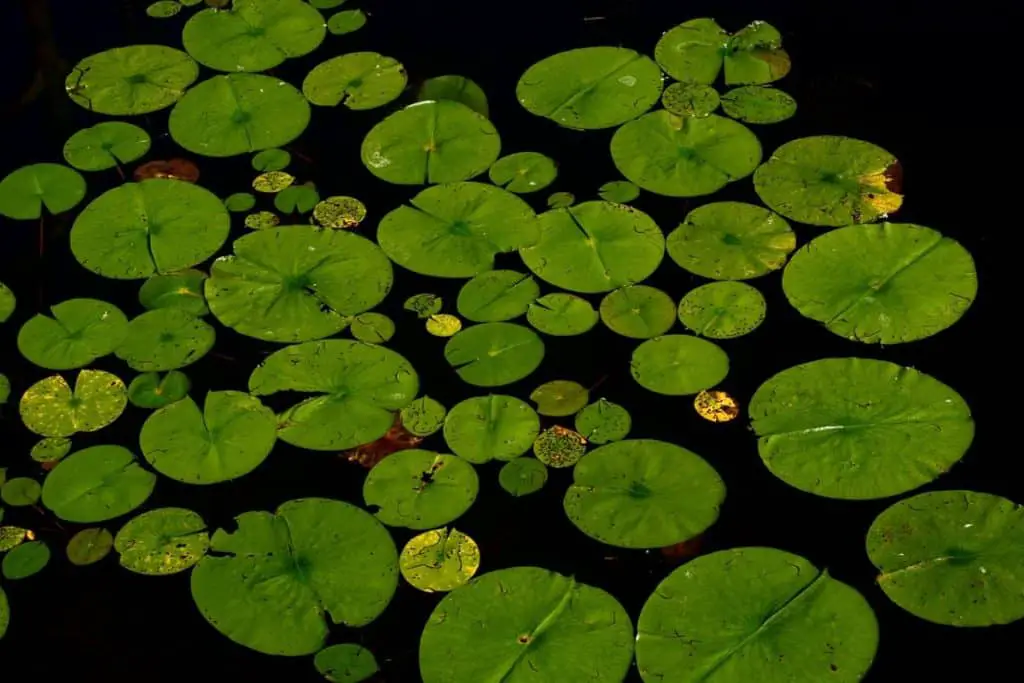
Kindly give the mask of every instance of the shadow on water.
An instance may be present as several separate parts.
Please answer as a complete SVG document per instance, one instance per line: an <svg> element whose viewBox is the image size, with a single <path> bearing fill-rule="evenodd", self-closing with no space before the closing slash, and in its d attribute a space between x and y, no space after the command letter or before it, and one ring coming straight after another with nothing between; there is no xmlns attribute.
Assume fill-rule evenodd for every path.
<svg viewBox="0 0 1024 683"><path fill-rule="evenodd" d="M612 131L571 132L528 114L515 102L514 86L522 70L544 56L573 47L617 43L649 53L661 32L686 19L711 15L732 31L757 18L782 29L795 68L779 85L795 96L801 109L791 121L756 129L767 153L789 139L816 134L843 134L877 143L902 159L907 201L897 220L932 226L964 243L978 261L981 297L958 324L932 339L887 349L846 342L800 316L784 301L778 273L755 281L768 300L768 319L753 335L722 343L733 364L724 388L745 404L761 381L791 365L822 357L862 355L915 366L957 389L972 406L978 425L976 441L962 463L930 487L988 491L1024 501L1015 466L1001 400L991 389L1000 358L996 323L1002 287L993 281L996 239L1017 227L997 218L992 183L1002 146L1000 131L975 113L995 86L1009 31L993 16L963 45L958 16L929 7L927 13L851 7L849 17L826 3L817 15L789 9L787 4L722 3L590 2L581 10L569 2L366 2L371 21L359 33L328 39L324 48L273 71L295 85L321 59L348 51L374 50L404 62L413 87L423 78L450 73L466 75L484 87L505 151L542 151L562 164L557 183L530 200L539 210L549 191L573 191L579 200L594 198L601 183L618 177L606 149ZM703 540L703 552L744 545L775 546L804 556L867 595L881 622L882 645L869 681L952 680L952 672L980 661L996 671L1024 634L1021 626L960 630L926 624L895 607L873 584L874 571L863 550L863 536L874 517L892 501L841 503L803 494L778 481L762 466L744 419L716 426L697 417L690 399L655 396L640 389L627 373L632 343L599 326L585 341L547 337L545 363L529 378L501 391L524 396L541 381L564 378L590 385L607 376L596 394L627 406L634 418L633 435L678 442L704 456L723 476L729 493L720 521ZM0 644L5 679L19 678L12 666L39 680L95 674L111 681L258 680L319 681L310 659L269 658L234 645L207 625L191 603L187 575L149 579L120 569L113 558L90 568L73 568L59 552L69 537L30 509L9 511L5 522L37 527L56 552L50 567L36 577L6 586L13 614L10 632ZM565 519L560 500L572 474L556 470L543 492L515 501L497 488L497 464L482 466L480 497L456 526L480 542L484 570L537 564L611 591L636 619L644 600L673 564L661 554L614 549L586 538ZM114 282L88 273L75 262L67 245L68 218L47 219L46 257L39 258L34 225L4 222L0 276L19 296L19 307L0 339L3 367L18 394L44 374L21 359L14 344L15 331L35 310L77 295L110 300L130 315L138 313L137 283ZM242 481L194 488L162 478L148 506L183 505L200 512L212 527L229 525L234 514L306 496L327 496L359 503L364 469L329 454L304 452L279 442L271 458ZM415 192L374 179L359 163L359 142L383 112L315 109L311 127L294 147L298 179L314 181L323 194L346 194L362 198L370 212L362 233L372 237L376 220ZM58 161L65 137L90 121L87 112L41 92L23 107L9 105L31 86L32 37L14 1L3 8L5 65L15 65L4 86L4 143L1 175L29 161ZM40 55L45 71L115 45L148 42L175 44L183 19L157 20L144 16L144 3L52 1L53 49ZM474 392L455 377L441 356L444 341L429 336L400 304L415 292L437 292L453 305L459 282L434 281L397 269L393 292L379 309L400 324L391 347L408 356L420 373L423 390L449 407ZM416 682L418 634L437 599L403 585L383 617L360 632L333 631L332 642L361 641L375 652L390 683ZM187 369L197 398L210 389L244 389L250 370L275 347L218 327L217 351ZM254 175L245 156L228 160L197 159L203 185L222 196L246 188ZM26 455L35 438L19 426L15 406L6 406L0 460L14 474L36 471ZM115 442L135 448L145 412L131 407L112 427L75 438L75 448ZM635 203L669 232L690 209L712 199L674 200L645 193ZM678 299L699 282L667 259L649 282ZM163 111L142 118L155 140L148 160L176 157ZM757 201L748 179L714 195L714 200ZM115 174L90 174L90 198L119 182ZM121 364L108 357L95 366L128 376ZM497 267L522 268L516 256L502 256ZM413 534L392 529L399 548ZM422 447L444 449L440 436L433 436ZM801 245L818 232L799 227ZM972 82L962 94L954 71ZM246 232L236 215L233 238Z"/></svg>

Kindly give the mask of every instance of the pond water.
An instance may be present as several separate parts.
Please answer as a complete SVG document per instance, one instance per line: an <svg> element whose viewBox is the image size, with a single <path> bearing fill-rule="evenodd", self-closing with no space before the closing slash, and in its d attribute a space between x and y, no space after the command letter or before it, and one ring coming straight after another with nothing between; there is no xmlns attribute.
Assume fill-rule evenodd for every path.
<svg viewBox="0 0 1024 683"><path fill-rule="evenodd" d="M977 420L976 438L961 464L923 490L964 488L1024 500L1008 435L1000 440L1002 402L989 389L997 355L988 350L999 308L990 269L997 233L1016 226L990 223L979 206L999 144L995 129L976 122L940 123L988 94L980 81L964 96L944 73L952 61L977 81L997 78L976 51L949 45L957 27L952 17L807 15L747 2L722 10L714 3L547 3L363 2L369 22L354 34L329 37L317 52L281 65L273 73L295 85L326 56L367 49L394 57L407 67L411 89L432 75L461 74L483 86L505 152L534 150L559 162L559 177L549 189L527 197L539 212L550 191L570 191L581 201L597 198L597 187L620 177L607 151L612 130L573 132L528 113L515 101L515 83L526 67L558 51L592 45L621 45L650 53L662 32L687 19L711 15L731 31L759 18L778 26L793 60L793 72L778 84L800 103L794 119L755 129L767 154L785 141L811 135L844 135L876 143L902 160L907 198L897 220L930 226L961 242L978 262L979 298L960 321L934 338L886 348L844 340L794 311L782 293L780 272L752 281L767 299L767 319L753 334L720 343L731 359L730 375L720 384L745 407L757 386L781 370L814 359L857 355L913 366L958 390ZM689 397L657 396L631 379L628 360L637 343L599 325L587 337L546 337L544 362L527 378L499 390L524 398L543 381L572 378L631 411L634 437L666 440L697 452L719 472L729 491L720 519L703 537L700 553L741 546L773 546L802 556L863 593L880 619L881 645L867 681L946 680L968 660L1001 664L1024 633L1018 626L958 629L930 624L896 607L878 588L863 546L867 527L894 499L847 503L802 493L774 477L762 464L746 415L722 425L698 417ZM55 552L49 567L33 578L4 584L12 609L11 627L0 646L7 677L18 666L41 680L97 675L110 681L255 680L321 681L309 658L268 657L234 644L207 625L190 598L188 573L154 579L124 571L112 556L92 567L72 567L62 553L74 528L30 508L8 509L3 522L32 528ZM479 466L480 492L472 509L454 524L481 546L481 572L516 566L540 566L608 590L635 620L654 587L681 562L658 551L616 549L586 537L567 520L561 504L572 470L554 470L541 492L514 500L498 487L498 462ZM136 283L104 279L81 268L67 246L72 213L46 221L42 256L35 223L3 220L0 279L19 295L18 313L0 329L1 370L13 384L12 400L3 411L1 463L12 475L42 475L27 453L37 438L19 424L15 396L46 374L23 359L14 345L17 327L35 312L68 298L85 296L113 302L131 317L140 312ZM179 505L199 512L211 529L232 526L232 517L247 510L273 510L284 501L317 495L362 504L363 469L329 453L306 452L279 441L270 457L253 473L232 482L197 488L161 477L145 509ZM357 113L340 108L314 108L311 126L292 146L292 174L315 183L321 194L361 198L369 212L361 234L371 236L380 217L408 200L418 188L386 184L369 174L358 157L363 136L394 106ZM178 43L184 15L162 21L145 16L145 2L70 3L51 1L50 21L55 53L65 65L117 44ZM28 162L58 160L66 137L96 120L57 91L43 90L22 106L13 104L29 85L31 69L14 67L4 87L5 135L0 177ZM434 292L453 305L463 280L434 280L396 267L394 288L377 310L396 320L399 330L388 346L406 356L420 374L422 391L449 407L482 391L462 383L443 358L445 340L429 336L402 304L413 293ZM402 584L384 615L362 630L332 629L331 642L360 642L374 652L389 683L418 681L418 635L439 598ZM245 390L251 370L276 347L218 326L215 350L187 369L196 398L211 390ZM706 198L674 199L644 192L634 203L668 232L693 208L714 199L760 203L748 178ZM217 160L186 155L199 165L202 185L222 197L248 189L254 175L247 155ZM75 448L116 442L135 449L146 411L131 407L110 428L74 437ZM19 67L32 58L18 6L3 9L5 63ZM702 281L666 259L647 283L678 299ZM182 155L168 134L166 110L135 119L154 136L150 160ZM89 200L120 181L111 172L89 175ZM131 373L112 355L91 365L128 379ZM497 267L523 269L515 253L498 256ZM799 226L797 243L804 244L818 229ZM234 213L231 240L248 233ZM414 533L391 529L399 549ZM422 447L446 450L439 434Z"/></svg>

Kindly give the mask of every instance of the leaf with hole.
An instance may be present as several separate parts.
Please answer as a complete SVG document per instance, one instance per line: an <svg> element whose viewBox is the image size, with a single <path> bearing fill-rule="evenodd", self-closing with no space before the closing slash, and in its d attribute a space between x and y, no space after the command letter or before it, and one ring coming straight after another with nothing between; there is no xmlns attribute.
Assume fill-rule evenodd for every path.
<svg viewBox="0 0 1024 683"><path fill-rule="evenodd" d="M166 507L147 511L128 521L117 534L114 540L114 548L118 553L120 566L139 574L157 576L174 574L189 569L199 562L207 552L210 543L206 525L201 516L188 509Z"/></svg>

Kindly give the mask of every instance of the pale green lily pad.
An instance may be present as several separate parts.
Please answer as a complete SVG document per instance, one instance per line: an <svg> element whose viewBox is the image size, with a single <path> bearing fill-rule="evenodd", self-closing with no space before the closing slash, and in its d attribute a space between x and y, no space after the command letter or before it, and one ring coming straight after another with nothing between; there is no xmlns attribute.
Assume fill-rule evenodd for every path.
<svg viewBox="0 0 1024 683"><path fill-rule="evenodd" d="M141 279L157 274L171 273L189 268L207 259L222 246L230 231L230 217L221 200L214 194L192 183L173 179L149 179L138 183L126 183L107 191L89 203L76 219L70 234L71 249L76 259L87 269L104 277L116 279Z"/></svg>
<svg viewBox="0 0 1024 683"><path fill-rule="evenodd" d="M444 437L450 451L471 463L482 464L493 459L507 461L514 459L529 450L540 430L540 420L535 410L526 402L512 396L491 394L467 399L457 404L449 411L444 423Z"/></svg>
<svg viewBox="0 0 1024 683"><path fill-rule="evenodd" d="M385 105L397 98L404 91L407 81L406 71L402 64L395 59L373 52L356 52L334 57L319 64L308 73L302 84L302 92L313 105L334 107L341 104L351 110L367 110Z"/></svg>
<svg viewBox="0 0 1024 683"><path fill-rule="evenodd" d="M337 451L369 443L383 436L394 424L394 414L414 400L419 384L417 373L404 357L384 347L337 339L288 346L268 356L253 372L249 379L249 391L255 396L264 396L284 391L321 394L291 406L279 416L279 439L301 448Z"/></svg>
<svg viewBox="0 0 1024 683"><path fill-rule="evenodd" d="M665 109L676 116L703 118L713 113L720 103L719 93L713 88L707 85L691 83L673 83L666 88L662 95L662 103Z"/></svg>
<svg viewBox="0 0 1024 683"><path fill-rule="evenodd" d="M2 564L2 575L9 580L19 580L33 576L43 569L49 562L51 554L47 545L41 541L32 541L20 545L12 549L4 556Z"/></svg>
<svg viewBox="0 0 1024 683"><path fill-rule="evenodd" d="M752 332L764 321L767 306L764 296L755 288L743 282L725 281L706 284L689 291L679 303L678 312L679 321L696 335L713 339L728 339L738 337Z"/></svg>
<svg viewBox="0 0 1024 683"><path fill-rule="evenodd" d="M535 440L532 449L535 456L540 462L551 468L565 468L574 466L586 454L586 441L581 435L570 429L555 425L541 432Z"/></svg>
<svg viewBox="0 0 1024 683"><path fill-rule="evenodd" d="M620 405L602 398L597 401L585 407L575 417L575 429L590 443L600 445L624 439L630 432L632 425L631 416L627 409Z"/></svg>
<svg viewBox="0 0 1024 683"><path fill-rule="evenodd" d="M111 423L121 415L127 405L127 393L124 383L115 375L102 371L85 369L80 371L76 379L74 391L61 375L50 376L32 385L21 397L19 408L24 425L31 431L44 437L67 437L79 432L97 431Z"/></svg>
<svg viewBox="0 0 1024 683"><path fill-rule="evenodd" d="M172 138L185 149L193 153L214 157L227 157L285 145L299 136L307 127L310 117L310 105L298 90L284 81L265 75L241 73L213 77L191 88L171 112L169 123Z"/></svg>
<svg viewBox="0 0 1024 683"><path fill-rule="evenodd" d="M441 312L443 305L443 300L440 296L429 293L421 293L409 297L403 304L403 309L417 314L418 318L423 319L427 319Z"/></svg>
<svg viewBox="0 0 1024 683"><path fill-rule="evenodd" d="M199 68L195 61L183 51L162 45L135 45L115 48L89 56L78 62L65 79L65 88L73 102L93 112L117 116L146 114L166 108L178 101L198 76Z"/></svg>
<svg viewBox="0 0 1024 683"><path fill-rule="evenodd" d="M28 529L14 526L0 526L0 552L6 552L24 542L32 532Z"/></svg>
<svg viewBox="0 0 1024 683"><path fill-rule="evenodd" d="M459 75L445 75L431 78L423 82L417 93L417 101L436 100L450 100L458 102L467 106L483 116L488 118L489 112L488 101L485 93L480 86L470 79Z"/></svg>
<svg viewBox="0 0 1024 683"><path fill-rule="evenodd" d="M558 167L555 161L545 155L535 152L518 152L498 159L489 169L488 175L491 182L511 192L522 194L538 191L548 187L558 176Z"/></svg>
<svg viewBox="0 0 1024 683"><path fill-rule="evenodd" d="M881 223L876 225L850 226L830 231L816 238L796 252L783 273L783 289L790 303L804 316L820 322L830 331L846 338L867 343L896 344L927 338L951 326L961 318L974 301L979 284L973 258L958 242L930 228L912 224Z"/></svg>
<svg viewBox="0 0 1024 683"><path fill-rule="evenodd" d="M413 401L402 409L400 415L402 425L407 431L416 436L425 437L435 433L441 429L444 424L447 411L443 404L428 396L424 396Z"/></svg>
<svg viewBox="0 0 1024 683"><path fill-rule="evenodd" d="M251 159L250 164L254 170L260 171L262 173L280 171L288 167L292 160L291 155L287 150L276 148L270 148L257 152Z"/></svg>
<svg viewBox="0 0 1024 683"><path fill-rule="evenodd" d="M475 322L497 322L511 320L526 313L530 304L539 297L539 286L533 277L511 270L495 270L482 273L467 282L460 290L456 303L458 312L463 318Z"/></svg>
<svg viewBox="0 0 1024 683"><path fill-rule="evenodd" d="M262 653L294 656L312 654L323 648L329 632L327 621L356 628L370 623L385 610L398 584L398 553L387 530L365 511L343 502L319 498L307 498L285 502L274 514L261 511L247 512L237 516L237 530L230 533L220 529L212 536L210 550L215 553L205 556L191 573L192 597L205 619L234 642Z"/></svg>
<svg viewBox="0 0 1024 683"><path fill-rule="evenodd" d="M150 276L140 288L138 298L143 307L150 310L162 308L178 308L196 316L206 315L209 311L203 292L203 284L207 277L202 271L190 269L169 273Z"/></svg>
<svg viewBox="0 0 1024 683"><path fill-rule="evenodd" d="M712 84L723 70L726 84L732 85L769 83L782 78L790 71L791 63L788 54L781 48L782 38L777 29L762 21L755 21L731 36L711 18L701 18L688 21L666 32L655 47L655 60L672 77L683 82L705 84Z"/></svg>
<svg viewBox="0 0 1024 683"><path fill-rule="evenodd" d="M545 352L543 341L530 329L513 323L493 322L473 326L462 330L447 342L444 352L445 359L465 382L476 386L491 387L509 384L524 378L539 367Z"/></svg>
<svg viewBox="0 0 1024 683"><path fill-rule="evenodd" d="M170 575L189 569L200 561L206 553L210 544L209 535L202 517L193 511L182 508L160 508L142 513L126 523L117 534L114 540L114 547L118 553L121 566L135 573L154 576Z"/></svg>
<svg viewBox="0 0 1024 683"><path fill-rule="evenodd" d="M632 376L641 386L655 393L677 396L693 395L718 384L728 375L729 359L725 352L714 343L689 335L668 335L644 341L633 353L630 367Z"/></svg>
<svg viewBox="0 0 1024 683"><path fill-rule="evenodd" d="M599 314L588 301L577 296L565 293L553 293L542 296L530 304L527 310L527 320L536 330L552 336L573 336L583 334L593 328L599 320Z"/></svg>
<svg viewBox="0 0 1024 683"><path fill-rule="evenodd" d="M620 203L627 203L636 199L640 193L640 188L628 181L623 181L610 181L602 185L599 189L598 193L600 198L606 201Z"/></svg>
<svg viewBox="0 0 1024 683"><path fill-rule="evenodd" d="M320 201L320 196L315 187L310 184L304 184L290 186L274 195L274 206L280 213L285 215L293 213L306 214L313 210Z"/></svg>
<svg viewBox="0 0 1024 683"><path fill-rule="evenodd" d="M20 329L17 340L18 349L24 357L37 366L52 370L64 370L82 367L101 357L113 352L127 335L128 323L123 313L113 304L93 299L71 299L50 307L51 317L41 313L28 320Z"/></svg>
<svg viewBox="0 0 1024 683"><path fill-rule="evenodd" d="M376 344L386 343L392 338L396 330L396 325L390 318L383 314L374 312L368 312L359 315L352 319L350 326L350 331L354 338L365 343Z"/></svg>
<svg viewBox="0 0 1024 683"><path fill-rule="evenodd" d="M173 308L160 308L142 314L130 321L125 339L115 352L118 358L125 361L129 367L140 372L165 371L179 369L197 361L213 348L216 336L214 328L204 321L181 309Z"/></svg>
<svg viewBox="0 0 1024 683"><path fill-rule="evenodd" d="M42 463L51 463L56 462L62 459L70 452L72 444L71 439L64 437L47 437L40 440L34 444L30 452L30 456L34 461Z"/></svg>
<svg viewBox="0 0 1024 683"><path fill-rule="evenodd" d="M461 103L448 100L418 102L392 114L376 125L364 138L361 149L362 162L376 177L391 183L407 185L446 183L468 180L486 171L500 155L501 142L497 131L489 120Z"/></svg>
<svg viewBox="0 0 1024 683"><path fill-rule="evenodd" d="M577 382L566 380L553 380L538 386L530 395L530 400L537 404L537 412L541 415L555 417L561 417L573 415L583 408L589 400L589 390Z"/></svg>
<svg viewBox="0 0 1024 683"><path fill-rule="evenodd" d="M974 425L968 405L953 389L926 374L888 362L858 358L833 358L802 364L780 372L761 385L750 400L749 411L752 426L759 439L758 452L771 472L793 487L825 497L858 500L882 498L907 492L934 480L959 461L974 438Z"/></svg>
<svg viewBox="0 0 1024 683"><path fill-rule="evenodd" d="M144 129L129 123L118 121L106 121L78 131L69 138L63 148L64 159L72 166L83 171L101 171L134 161L145 155L150 150L151 138Z"/></svg>
<svg viewBox="0 0 1024 683"><path fill-rule="evenodd" d="M329 683L362 683L378 672L379 668L376 660L371 651L359 645L350 643L332 645L318 652L314 659L315 668Z"/></svg>
<svg viewBox="0 0 1024 683"><path fill-rule="evenodd" d="M0 323L6 322L13 313L16 307L16 297L12 290L8 287L4 283L0 282Z"/></svg>
<svg viewBox="0 0 1024 683"><path fill-rule="evenodd" d="M183 6L178 0L157 0L146 7L146 15L155 18L169 18L175 16L182 10Z"/></svg>
<svg viewBox="0 0 1024 683"><path fill-rule="evenodd" d="M574 194L564 191L560 191L551 194L548 198L546 203L549 209L558 209L567 208L575 204L576 198Z"/></svg>
<svg viewBox="0 0 1024 683"><path fill-rule="evenodd" d="M444 527L419 534L411 539L403 548L399 558L401 574L412 587L425 592L446 592L462 586L474 576L480 565L480 548L472 538L456 529Z"/></svg>
<svg viewBox="0 0 1024 683"><path fill-rule="evenodd" d="M380 461L371 469L364 482L363 496L366 506L378 508L374 515L384 524L417 530L430 529L446 525L464 514L476 499L479 483L475 469L466 461L458 457L417 449L405 449L397 452Z"/></svg>
<svg viewBox="0 0 1024 683"><path fill-rule="evenodd" d="M232 212L246 212L255 207L256 199L252 193L246 192L240 192L229 195L224 202L227 209Z"/></svg>
<svg viewBox="0 0 1024 683"><path fill-rule="evenodd" d="M661 441L641 439L619 441L599 447L587 455L574 469L574 482L565 495L564 508L571 522L587 535L610 545L629 548L658 548L676 544L700 535L716 521L726 493L724 484L715 470L699 456L684 448Z"/></svg>
<svg viewBox="0 0 1024 683"><path fill-rule="evenodd" d="M130 383L128 389L128 401L137 407L148 409L158 409L182 399L187 395L191 385L189 378L183 372L173 370L161 375L156 372L149 372L138 375Z"/></svg>
<svg viewBox="0 0 1024 683"><path fill-rule="evenodd" d="M747 123L760 124L778 123L793 117L797 110L797 101L786 92L772 87L760 86L744 86L728 91L721 99L723 111L729 116Z"/></svg>
<svg viewBox="0 0 1024 683"><path fill-rule="evenodd" d="M657 65L649 58L630 49L619 47L587 47L559 53L534 64L519 79L516 90L517 100L530 113L550 119L563 126L575 129L600 129L614 127L641 115L657 102L662 90L662 74Z"/></svg>
<svg viewBox="0 0 1024 683"><path fill-rule="evenodd" d="M727 185L753 173L762 159L762 148L756 136L749 129L733 120L715 115L699 118L690 117L680 118L663 109L646 115L619 128L611 140L611 155L616 167L622 175L640 187L653 193L675 197L695 197L714 193Z"/></svg>
<svg viewBox="0 0 1024 683"><path fill-rule="evenodd" d="M624 205L602 201L591 201L569 208L551 210L540 215L541 237L536 245L520 248L520 254L528 268L542 280L569 291L587 293L607 292L622 286L641 282L656 270L664 255L664 236L657 224L645 213Z"/></svg>
<svg viewBox="0 0 1024 683"><path fill-rule="evenodd" d="M260 211L247 215L244 220L244 224L246 228L257 230L261 230L276 227L280 224L280 218L274 213L267 211Z"/></svg>
<svg viewBox="0 0 1024 683"><path fill-rule="evenodd" d="M612 291L603 298L599 308L601 320L615 333L631 338L647 339L665 334L674 325L676 314L676 305L666 293L656 288L644 285L629 285Z"/></svg>
<svg viewBox="0 0 1024 683"><path fill-rule="evenodd" d="M367 16L362 10L357 9L353 10L346 10L333 14L327 21L327 30L333 35L343 35L354 32L362 28L367 23Z"/></svg>
<svg viewBox="0 0 1024 683"><path fill-rule="evenodd" d="M275 194L283 191L292 186L296 179L294 175L283 171L268 171L257 176L252 182L253 189L264 194Z"/></svg>
<svg viewBox="0 0 1024 683"><path fill-rule="evenodd" d="M62 165L49 163L38 163L19 168L0 180L0 215L19 220L39 219L43 214L43 210L53 215L65 212L75 207L84 198L86 191L86 181L77 171Z"/></svg>
<svg viewBox="0 0 1024 683"><path fill-rule="evenodd" d="M501 488L514 497L518 497L534 493L542 489L548 478L548 468L535 457L518 457L505 463L499 472L499 484Z"/></svg>
<svg viewBox="0 0 1024 683"><path fill-rule="evenodd" d="M122 446L100 445L77 451L63 460L52 470L44 481L42 503L58 517L68 522L88 524L110 520L133 511L148 499L155 487L156 475L141 467L132 452Z"/></svg>
<svg viewBox="0 0 1024 683"><path fill-rule="evenodd" d="M691 560L659 584L639 615L636 648L638 670L645 683L680 681L753 681L760 683L790 683L797 680L854 683L862 680L873 662L879 641L878 623L868 602L854 588L837 580L799 556L771 548L746 547L720 551Z"/></svg>
<svg viewBox="0 0 1024 683"><path fill-rule="evenodd" d="M0 499L4 503L13 507L20 507L33 505L37 503L41 494L41 485L34 479L27 477L18 477L7 480L0 488Z"/></svg>
<svg viewBox="0 0 1024 683"><path fill-rule="evenodd" d="M114 543L114 536L105 528L87 528L79 531L69 540L66 550L67 559L75 566L86 566L94 564L102 560L110 553Z"/></svg>

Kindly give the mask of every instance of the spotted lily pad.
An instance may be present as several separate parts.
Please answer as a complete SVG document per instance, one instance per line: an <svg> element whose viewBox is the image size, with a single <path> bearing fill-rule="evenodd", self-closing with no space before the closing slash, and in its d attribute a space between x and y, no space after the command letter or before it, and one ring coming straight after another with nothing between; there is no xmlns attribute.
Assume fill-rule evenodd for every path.
<svg viewBox="0 0 1024 683"><path fill-rule="evenodd" d="M126 336L115 352L117 357L125 361L129 367L140 372L167 371L184 367L199 360L213 347L216 335L213 327L204 321L181 309L173 308L160 308L139 315L129 323Z"/></svg>
<svg viewBox="0 0 1024 683"><path fill-rule="evenodd" d="M48 163L39 163L22 167L10 173L0 181L0 215L19 220L38 219L43 215L43 208L50 214L59 214L74 208L85 197L86 185L84 178L76 171L63 165Z"/></svg>
<svg viewBox="0 0 1024 683"><path fill-rule="evenodd" d="M135 573L154 576L174 574L189 569L200 561L209 548L209 535L202 517L190 510L181 508L158 508L138 515L124 525L114 539L114 547L118 553L121 566Z"/></svg>
<svg viewBox="0 0 1024 683"><path fill-rule="evenodd" d="M145 155L150 150L151 138L144 129L129 123L118 121L106 121L78 131L69 138L63 148L64 159L72 166L82 171L101 171L134 161Z"/></svg>
<svg viewBox="0 0 1024 683"><path fill-rule="evenodd" d="M114 445L99 445L75 452L60 462L49 474L43 484L42 503L61 519L69 522L88 524L110 520L133 511L149 498L155 485L156 475L141 467L132 452L123 447Z"/></svg>
<svg viewBox="0 0 1024 683"><path fill-rule="evenodd" d="M641 386L656 393L670 395L692 395L716 385L727 376L729 368L729 359L725 352L713 343L693 336L672 334L647 340L635 349L631 362L631 375Z"/></svg>
<svg viewBox="0 0 1024 683"><path fill-rule="evenodd" d="M84 366L103 356L113 352L126 336L128 324L124 314L113 304L93 299L71 299L50 307L51 317L40 313L28 320L20 329L17 340L18 348L23 356L37 366L52 370L66 370Z"/></svg>
<svg viewBox="0 0 1024 683"><path fill-rule="evenodd" d="M138 298L140 303L147 309L152 310L162 308L178 308L196 316L203 316L209 312L203 292L203 284L208 276L200 270L188 269L171 273L154 275L147 279L140 288Z"/></svg>
<svg viewBox="0 0 1024 683"><path fill-rule="evenodd" d="M546 466L553 468L564 468L571 467L581 460L586 451L586 440L577 432L559 425L555 425L541 432L534 441L533 452L537 459Z"/></svg>
<svg viewBox="0 0 1024 683"><path fill-rule="evenodd" d="M45 437L67 437L79 432L89 432L98 430L111 423L121 415L127 404L127 393L124 383L113 374L96 370L81 370L76 378L74 390L62 376L55 375L45 378L34 384L22 395L19 408L23 422L30 431Z"/></svg>
<svg viewBox="0 0 1024 683"><path fill-rule="evenodd" d="M446 527L425 532L414 537L405 545L399 557L400 571L408 583L419 590L427 592L447 592L465 584L474 576L480 564L480 551L476 542L470 537L454 528L450 530Z"/></svg>
<svg viewBox="0 0 1024 683"><path fill-rule="evenodd" d="M96 113L118 116L145 114L163 109L175 103L198 77L199 69L195 61L183 51L162 45L135 45L115 48L89 56L78 62L65 79L65 88L72 101Z"/></svg>
<svg viewBox="0 0 1024 683"><path fill-rule="evenodd" d="M755 288L743 282L726 281L706 284L691 290L681 300L678 309L678 317L683 324L697 335L714 339L726 339L741 336L752 332L763 322L766 312L766 302L763 295Z"/></svg>
<svg viewBox="0 0 1024 683"><path fill-rule="evenodd" d="M539 432L541 422L536 412L528 403L512 396L491 394L467 399L454 406L447 414L444 424L444 436L447 444L453 453L472 463L481 464L493 459L509 461L529 450Z"/></svg>
<svg viewBox="0 0 1024 683"><path fill-rule="evenodd" d="M308 73L302 84L302 92L312 104L320 106L335 106L342 104L351 110L366 110L382 106L396 99L405 89L407 78L404 66L395 59L373 52L356 52L334 57L319 64Z"/></svg>
<svg viewBox="0 0 1024 683"><path fill-rule="evenodd" d="M676 116L683 117L695 117L702 118L708 116L718 108L720 101L718 93L715 89L707 85L691 83L673 83L666 88L662 95L662 103L665 109Z"/></svg>
<svg viewBox="0 0 1024 683"><path fill-rule="evenodd" d="M446 345L444 353L446 360L464 381L475 386L490 387L505 385L523 379L539 367L544 355L544 343L533 331L520 325L502 322L493 322L473 326L463 330L451 338Z"/></svg>
<svg viewBox="0 0 1024 683"><path fill-rule="evenodd" d="M488 174L491 182L511 192L522 194L538 191L547 187L555 180L558 174L558 167L554 160L547 156L536 152L518 152L498 159L490 168Z"/></svg>
<svg viewBox="0 0 1024 683"><path fill-rule="evenodd" d="M313 208L313 215L316 222L322 226L330 228L354 228L360 225L366 217L367 213L365 205L357 198L342 196L332 196L321 201Z"/></svg>

